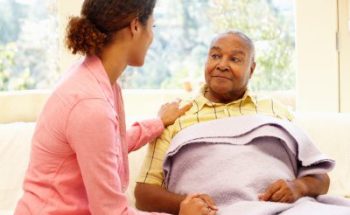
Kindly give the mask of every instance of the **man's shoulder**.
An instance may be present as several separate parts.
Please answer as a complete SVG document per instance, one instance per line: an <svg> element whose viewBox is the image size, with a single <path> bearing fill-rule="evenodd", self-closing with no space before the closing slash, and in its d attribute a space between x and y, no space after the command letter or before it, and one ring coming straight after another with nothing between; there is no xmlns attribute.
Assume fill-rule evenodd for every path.
<svg viewBox="0 0 350 215"><path fill-rule="evenodd" d="M272 112L276 117L284 119L291 121L294 119L293 109L290 105L283 102L277 97L272 95L264 94L254 94L253 98L254 98L257 108L264 112Z"/></svg>
<svg viewBox="0 0 350 215"><path fill-rule="evenodd" d="M185 115L189 114L193 114L194 112L198 111L198 106L202 103L204 102L202 97L204 97L199 93L195 93L197 94L189 94L180 98L181 99L180 106L181 107L189 103L192 103L192 107L185 113Z"/></svg>
<svg viewBox="0 0 350 215"><path fill-rule="evenodd" d="M180 97L181 101L179 106L182 107L188 104L188 103L192 103L192 107L188 110L181 116L177 118L173 124L166 127L163 132L161 136L165 139L172 139L179 131L188 126L194 124L193 122L193 118L199 110L199 106L201 102L200 94L190 94Z"/></svg>

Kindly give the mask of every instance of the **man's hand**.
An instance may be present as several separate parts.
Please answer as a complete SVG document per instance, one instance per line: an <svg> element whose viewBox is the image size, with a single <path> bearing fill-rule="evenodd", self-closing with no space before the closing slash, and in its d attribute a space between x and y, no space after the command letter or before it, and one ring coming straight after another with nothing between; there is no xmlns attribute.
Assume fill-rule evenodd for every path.
<svg viewBox="0 0 350 215"><path fill-rule="evenodd" d="M295 202L295 201L304 196L315 197L322 194L326 194L328 190L330 182L329 176L326 174L317 174L313 175L309 175L298 178L292 181L283 180L279 180L270 185L266 190L266 191L258 196L259 200L264 201L282 202L289 203Z"/></svg>
<svg viewBox="0 0 350 215"><path fill-rule="evenodd" d="M181 101L179 98L178 100L173 102L162 105L158 113L158 115L163 122L165 128L166 127L174 123L176 119L182 115L192 107L192 102L189 103L184 105L183 107L179 107L179 105Z"/></svg>
<svg viewBox="0 0 350 215"><path fill-rule="evenodd" d="M299 199L300 197L304 196L304 191L305 189L303 184L296 180L290 181L282 180L278 180L270 185L266 190L265 193L259 195L259 200L264 201L282 202L287 203L292 203Z"/></svg>

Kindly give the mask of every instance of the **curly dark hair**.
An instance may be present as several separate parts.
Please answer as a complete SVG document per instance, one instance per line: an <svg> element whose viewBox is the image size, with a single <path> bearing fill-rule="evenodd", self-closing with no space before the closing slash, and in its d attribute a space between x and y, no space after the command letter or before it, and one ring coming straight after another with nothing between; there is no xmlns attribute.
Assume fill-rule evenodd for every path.
<svg viewBox="0 0 350 215"><path fill-rule="evenodd" d="M66 39L66 44L73 54L80 53L84 55L91 55L98 54L104 46L112 40L114 33L128 26L134 18L138 18L142 25L146 25L148 19L152 14L157 0L84 0L80 16L70 18L67 28Z"/></svg>

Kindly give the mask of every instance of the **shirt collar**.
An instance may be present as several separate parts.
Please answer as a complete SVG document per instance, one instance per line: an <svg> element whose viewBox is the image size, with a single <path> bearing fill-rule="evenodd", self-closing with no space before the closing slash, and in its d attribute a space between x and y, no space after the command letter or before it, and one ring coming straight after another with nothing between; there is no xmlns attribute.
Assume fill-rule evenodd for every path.
<svg viewBox="0 0 350 215"><path fill-rule="evenodd" d="M205 105L210 107L217 106L228 105L243 102L250 102L254 105L256 106L257 105L256 98L251 92L249 89L247 89L243 96L240 99L232 101L229 103L225 104L221 103L217 103L209 101L204 95L204 94L207 89L207 85L203 85L203 86L200 90L199 94L193 101L193 107L195 108L191 108L190 112L195 113L199 112Z"/></svg>
<svg viewBox="0 0 350 215"><path fill-rule="evenodd" d="M114 96L112 86L110 82L110 80L106 71L100 59L96 56L86 56L83 62L83 63L87 68L89 71L95 78L99 84L107 100L112 104L114 104Z"/></svg>

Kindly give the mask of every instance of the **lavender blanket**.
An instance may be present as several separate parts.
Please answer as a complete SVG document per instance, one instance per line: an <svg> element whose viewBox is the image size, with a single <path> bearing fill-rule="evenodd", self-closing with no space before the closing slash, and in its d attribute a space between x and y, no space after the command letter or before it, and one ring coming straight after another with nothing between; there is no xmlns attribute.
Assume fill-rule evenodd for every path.
<svg viewBox="0 0 350 215"><path fill-rule="evenodd" d="M273 182L279 179L291 180L309 174L317 174L329 172L334 166L335 162L320 152L317 148L301 130L289 122L266 116L258 115L235 117L201 123L187 128L182 131L174 137L166 156L163 167L166 187L170 191L181 194L194 193L206 193L213 197L219 207L218 214L223 215L239 214L258 215L283 214L296 214L300 215L313 214L332 214L336 215L350 214L350 201L339 197L325 196L320 196L316 199L305 197L292 204L258 201L258 194L263 192Z"/></svg>

